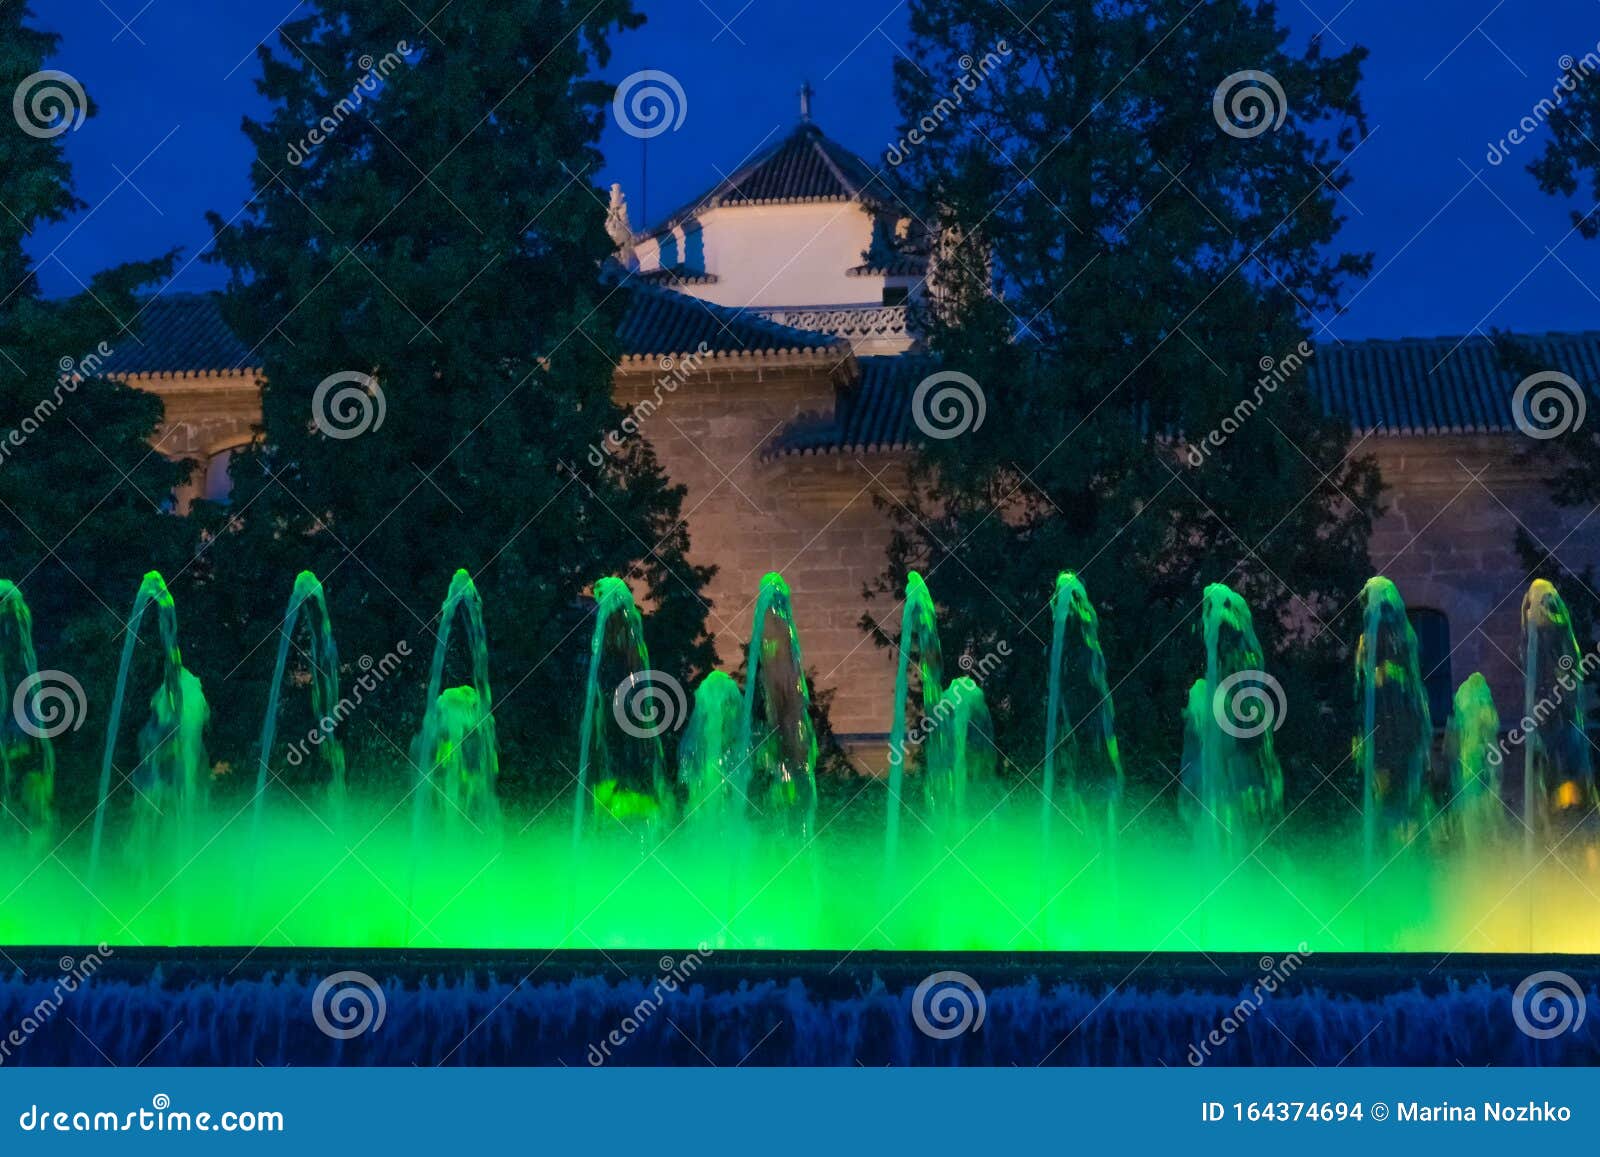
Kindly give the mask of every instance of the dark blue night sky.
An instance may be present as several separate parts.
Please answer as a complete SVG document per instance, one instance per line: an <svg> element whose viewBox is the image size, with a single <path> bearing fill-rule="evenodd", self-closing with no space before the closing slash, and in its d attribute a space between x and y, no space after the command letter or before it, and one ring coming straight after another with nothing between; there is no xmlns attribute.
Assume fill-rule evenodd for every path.
<svg viewBox="0 0 1600 1157"><path fill-rule="evenodd" d="M1377 271L1330 330L1340 338L1456 334L1497 327L1527 331L1600 328L1600 243L1586 243L1570 230L1567 205L1539 194L1523 167L1546 139L1542 131L1498 167L1487 164L1485 152L1552 90L1564 54L1579 57L1600 43L1600 4L1593 0L1540 0L1535 18L1521 0L1287 0L1283 15L1302 39L1326 25L1330 48L1357 42L1370 48L1365 96L1373 133L1353 159L1346 247L1374 251ZM99 106L99 115L65 139L85 210L66 223L39 231L30 245L48 293L67 293L102 266L180 248L185 264L174 288L199 289L220 285L223 271L198 259L209 238L204 211L233 217L247 199L248 145L238 129L242 115L260 112L254 48L294 11L291 0L32 0L36 23L64 34L53 66L76 75ZM681 79L689 98L686 124L650 143L648 211L653 218L704 190L793 124L803 80L816 88L815 118L828 133L870 159L879 158L892 135L891 62L906 40L906 0L640 0L650 23L621 39L607 73L614 80L645 67L667 70ZM622 180L641 225L641 144L613 128L604 139L610 166L597 183Z"/></svg>

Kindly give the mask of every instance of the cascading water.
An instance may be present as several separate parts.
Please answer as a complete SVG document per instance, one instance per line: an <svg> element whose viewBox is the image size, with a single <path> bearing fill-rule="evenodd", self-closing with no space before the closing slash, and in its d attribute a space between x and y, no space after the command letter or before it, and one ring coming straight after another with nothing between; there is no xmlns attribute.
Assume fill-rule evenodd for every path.
<svg viewBox="0 0 1600 1157"><path fill-rule="evenodd" d="M788 586L781 576L770 572L761 580L747 653L739 802L767 827L802 840L813 832L818 801L814 776L819 749L810 713L810 694Z"/></svg>
<svg viewBox="0 0 1600 1157"><path fill-rule="evenodd" d="M1449 776L1448 790L1451 796L1452 834L1470 848L1482 848L1504 830L1506 814L1502 801L1502 754L1498 747L1499 719L1487 681L1480 673L1473 673L1454 693L1451 716L1446 729L1444 754Z"/></svg>
<svg viewBox="0 0 1600 1157"><path fill-rule="evenodd" d="M1580 662L1567 611L1548 584L1535 584L1526 611L1531 676L1526 721L1501 741L1486 681L1474 676L1457 693L1447 739L1449 812L1438 816L1418 854L1384 861L1381 889L1357 852L1365 832L1307 772L1281 844L1258 849L1282 816L1282 782L1271 734L1284 709L1245 603L1225 586L1208 587L1203 611L1207 666L1185 709L1184 794L1202 853L1170 837L1159 789L1130 776L1128 821L1116 844L1042 840L1036 801L1005 782L978 667L945 687L927 588L912 584L895 738L921 752L916 804L934 838L907 841L892 873L879 827L881 782L833 779L841 805L817 823L817 738L789 589L775 574L762 582L743 686L717 672L697 688L694 713L627 712L630 689L661 709L674 679L650 669L639 614L619 579L598 584L576 819L579 832L628 830L629 838L570 846L564 820L539 826L536 796L500 801L481 602L468 577L458 572L445 603L418 746L418 820L379 795L350 794L350 824L361 829L359 862L345 837L286 808L267 810L260 841L236 833L234 805L202 814L209 769L202 743L207 708L196 678L182 667L171 595L157 573L140 585L116 683L91 842L82 835L47 855L18 838L0 838L0 871L17 881L11 901L0 900L0 943L71 943L112 913L134 942L168 944L264 943L525 948L531 945L655 947L715 940L719 947L872 950L1146 949L1176 936L1203 951L1297 944L1314 912L1333 947L1432 952L1600 949L1600 918L1589 919L1600 863L1594 833L1572 826L1588 812L1593 790L1578 704L1592 660ZM1354 752L1383 782L1406 782L1419 748L1384 730L1399 691L1412 734L1427 734L1399 595L1381 581L1370 585L1358 680L1373 721ZM1103 766L1116 766L1092 609L1070 582L1058 581L1054 688L1042 688L1058 754L1089 737L1102 741ZM131 683L146 697L139 633L151 608L157 610L161 672L138 743L131 817L110 803L121 712ZM1498 761L1527 735L1528 816L1549 848L1524 872L1505 862L1514 791L1502 802ZM0 691L23 671L20 608L0 606ZM104 854L109 814L129 870L99 873L88 906L74 859ZM291 636L327 627L312 578L302 575L285 621ZM666 780L659 736L684 717L675 781ZM1053 791L1082 790L1082 756L1059 757ZM335 671L331 636L312 642L314 667ZM447 651L459 616L466 621L468 661ZM697 828L671 839L680 793ZM924 704L908 719L913 663L921 669ZM445 687L447 660L473 668L465 686ZM528 822L484 827L504 809L523 811ZM839 880L894 880L891 889L832 886ZM1528 879L1516 904L1500 882ZM411 875L407 895L385 883Z"/></svg>
<svg viewBox="0 0 1600 1157"><path fill-rule="evenodd" d="M925 716L934 709L944 695L942 650L937 625L937 613L932 597L921 575L912 570L908 573L898 645L898 665L894 696L894 707L889 746L889 793L886 826L886 864L892 872L898 854L900 814L903 801L904 766L908 756L907 702L910 691L911 659L916 654Z"/></svg>
<svg viewBox="0 0 1600 1157"><path fill-rule="evenodd" d="M992 720L980 685L968 675L954 679L925 724L932 731L925 741L925 749L937 749L925 760L923 800L931 826L946 839L959 840L968 832L971 810L969 799L974 790L992 785L1000 757L994 741Z"/></svg>
<svg viewBox="0 0 1600 1157"><path fill-rule="evenodd" d="M35 844L47 844L54 820L55 753L51 735L81 720L82 705L61 699L71 690L41 680L34 645L31 612L20 590L8 580L0 580L0 712L0 806L7 816L19 816Z"/></svg>
<svg viewBox="0 0 1600 1157"><path fill-rule="evenodd" d="M296 578L279 633L279 641L262 729L254 813L257 830L263 816L270 774L270 760L276 732L280 692L291 646L299 622L305 622L308 638L307 658L313 715L318 729L315 744L327 768L329 800L336 814L342 806L345 789L345 756L333 713L340 701L339 662L322 585L313 573L303 570Z"/></svg>
<svg viewBox="0 0 1600 1157"><path fill-rule="evenodd" d="M743 755L743 694L736 680L724 672L712 671L700 684L695 693L692 713L679 742L678 751L679 778L687 793L686 818L715 827L726 818L735 799L734 789Z"/></svg>
<svg viewBox="0 0 1600 1157"><path fill-rule="evenodd" d="M480 829L498 821L496 790L499 769L482 602L471 576L463 569L455 572L440 613L440 623L424 706L424 722L412 753L418 776L416 807L419 839L423 817L435 809L451 824L461 821ZM464 620L472 685L444 690L443 683L453 625L458 616Z"/></svg>
<svg viewBox="0 0 1600 1157"><path fill-rule="evenodd" d="M1204 591L1202 613L1207 675L1192 687L1185 711L1186 746L1183 776L1190 797L1196 802L1189 815L1203 842L1214 850L1225 848L1253 849L1256 840L1283 816L1283 776L1273 746L1273 731L1281 724L1285 708L1281 688L1264 670L1265 658L1253 626L1251 611L1242 597L1223 584L1211 584Z"/></svg>
<svg viewBox="0 0 1600 1157"><path fill-rule="evenodd" d="M1524 717L1520 724L1524 753L1523 793L1527 851L1531 859L1540 845L1558 841L1592 810L1595 796L1590 743L1586 736L1582 698L1584 680L1595 662L1580 655L1567 606L1552 584L1542 579L1532 582L1521 608L1524 657Z"/></svg>
<svg viewBox="0 0 1600 1157"><path fill-rule="evenodd" d="M1113 841L1124 782L1105 658L1100 642L1098 616L1077 576L1069 571L1059 574L1052 603L1053 621L1045 737L1043 821L1047 848L1058 810L1068 815L1079 829Z"/></svg>
<svg viewBox="0 0 1600 1157"><path fill-rule="evenodd" d="M107 726L88 870L93 882L99 866L119 728L140 627L148 609L155 608L162 654L160 684L151 700L150 720L139 730L139 759L134 769L125 776L141 799L134 810L145 828L168 816L168 804L180 822L193 821L208 771L200 737L209 714L198 680L184 668L178 643L175 604L160 572L151 571L142 578L128 622Z"/></svg>
<svg viewBox="0 0 1600 1157"><path fill-rule="evenodd" d="M1419 666L1416 637L1397 587L1385 577L1372 577L1362 589L1363 627L1355 657L1355 691L1361 730L1353 739L1353 756L1362 776L1365 862L1370 872L1384 858L1415 838L1431 817L1433 801L1429 798L1432 727L1429 706Z"/></svg>
<svg viewBox="0 0 1600 1157"><path fill-rule="evenodd" d="M641 616L628 585L620 578L606 577L595 583L596 619L592 637L580 736L578 780L574 800L573 841L581 841L592 808L595 825L603 832L619 824L647 840L655 838L670 820L673 806L661 736L672 726L682 726L687 705L678 701L682 686L659 676L651 667Z"/></svg>

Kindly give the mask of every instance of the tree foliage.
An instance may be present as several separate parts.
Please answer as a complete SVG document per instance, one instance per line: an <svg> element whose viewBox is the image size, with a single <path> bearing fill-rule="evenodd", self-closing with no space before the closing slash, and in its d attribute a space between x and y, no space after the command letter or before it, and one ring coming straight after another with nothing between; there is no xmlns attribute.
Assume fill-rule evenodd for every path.
<svg viewBox="0 0 1600 1157"><path fill-rule="evenodd" d="M35 229L86 208L74 195L63 140L78 116L94 110L58 81L38 77L59 38L30 26L31 12L17 4L0 11L0 92L41 96L0 134L0 366L0 574L17 583L32 609L40 667L63 671L86 690L87 716L72 712L80 728L57 737L64 764L57 795L79 807L93 795L89 772L101 732L94 724L102 718L128 611L142 572L153 567L181 568L184 556L184 528L166 509L172 490L186 478L187 467L162 456L151 444L163 414L159 398L105 379L98 370L123 346L134 342L140 308L135 291L170 275L171 257L109 269L90 278L80 294L45 299L25 244ZM13 704L3 705L9 736ZM52 85L60 97L42 95Z"/></svg>
<svg viewBox="0 0 1600 1157"><path fill-rule="evenodd" d="M635 440L613 474L573 469L622 415L610 397L622 295L599 276L611 246L604 229L606 201L592 185L609 88L591 75L608 57L608 37L639 22L627 0L577 4L551 0L445 5L422 29L404 6L330 0L282 28L278 49L259 53L270 118L244 124L256 151L250 212L217 228L217 257L230 268L229 317L265 366L263 443L233 461L231 503L203 514L217 542L207 551L203 601L243 719L257 719L277 627L296 571L309 567L323 579L344 663L376 659L406 640L414 658L344 725L345 737L403 772L448 584L458 566L471 572L484 598L498 734L510 788L544 771L562 785L573 768L592 605L585 592L601 575L625 575L651 607L650 637L657 665L688 677L714 661L704 626L706 569L688 565L680 489L666 482L646 445Z"/></svg>
<svg viewBox="0 0 1600 1157"><path fill-rule="evenodd" d="M896 95L905 126L928 130L899 168L910 212L938 237L924 325L940 367L969 375L982 392L984 420L954 437L926 437L906 504L888 503L899 525L879 591L897 598L907 568L921 569L939 602L947 656L988 654L1006 640L1013 655L985 681L1002 750L1019 773L1034 773L1041 760L1051 592L1058 571L1078 570L1098 608L1118 718L1136 774L1163 788L1177 770L1185 692L1205 665L1198 619L1205 584L1226 581L1250 601L1272 671L1288 692L1283 750L1315 750L1322 770L1331 772L1348 746L1349 659L1380 483L1373 463L1352 450L1349 425L1322 413L1305 382L1312 320L1333 312L1343 283L1368 271L1369 258L1335 250L1348 174L1339 165L1365 130L1357 89L1363 51L1292 50L1273 5L1227 0L1196 6L1171 0L1058 0L1023 28L1007 4L920 0L912 6L910 58L897 64ZM1254 124L1223 82L1248 69L1269 76ZM1290 776L1308 791L1321 780L1310 767Z"/></svg>

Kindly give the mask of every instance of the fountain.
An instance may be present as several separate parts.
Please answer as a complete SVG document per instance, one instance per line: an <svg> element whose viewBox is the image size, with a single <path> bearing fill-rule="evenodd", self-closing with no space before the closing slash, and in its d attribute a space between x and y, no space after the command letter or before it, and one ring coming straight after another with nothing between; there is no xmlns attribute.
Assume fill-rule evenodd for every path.
<svg viewBox="0 0 1600 1157"><path fill-rule="evenodd" d="M200 736L209 714L198 680L184 668L178 643L175 604L162 576L153 570L145 575L136 594L125 636L106 733L89 862L89 879L95 881L102 852L107 804L113 789L111 779L123 706L140 627L147 611L155 608L162 651L160 684L151 700L150 720L139 730L139 764L126 776L149 811L140 813L146 826L166 815L161 803L173 803L180 821L193 821L207 770Z"/></svg>
<svg viewBox="0 0 1600 1157"><path fill-rule="evenodd" d="M672 726L682 726L687 707L675 700L682 695L681 685L652 669L644 637L642 618L626 582L610 576L595 583L596 618L591 644L580 736L579 766L574 800L573 839L581 842L591 801L596 824L603 815L650 841L670 818L673 800L665 771L665 758L660 736Z"/></svg>
<svg viewBox="0 0 1600 1157"><path fill-rule="evenodd" d="M687 793L687 816L714 827L719 826L730 810L735 783L743 756L743 694L736 680L724 672L712 671L700 684L695 692L693 709L678 746L679 778Z"/></svg>
<svg viewBox="0 0 1600 1157"><path fill-rule="evenodd" d="M747 652L743 720L742 760L738 793L742 803L774 829L803 840L812 833L818 801L814 775L818 754L816 735L810 715L810 695L788 586L781 576L770 572L761 580Z"/></svg>
<svg viewBox="0 0 1600 1157"><path fill-rule="evenodd" d="M916 654L925 714L933 710L943 696L943 659L937 624L937 612L931 595L921 575L912 570L907 577L898 647L898 667L894 695L894 708L889 745L889 789L886 831L886 864L892 872L898 855L900 810L902 806L904 769L907 753L907 704L910 688L911 655Z"/></svg>
<svg viewBox="0 0 1600 1157"><path fill-rule="evenodd" d="M1114 841L1123 777L1104 653L1100 644L1098 617L1078 576L1068 571L1058 576L1052 604L1053 619L1045 734L1043 823L1047 849L1056 811L1066 814L1080 830L1098 832L1109 842ZM1058 757L1064 773L1057 775Z"/></svg>
<svg viewBox="0 0 1600 1157"><path fill-rule="evenodd" d="M1360 708L1360 731L1353 741L1353 754L1363 782L1364 861L1371 872L1379 855L1387 856L1414 839L1431 818L1432 802L1428 796L1432 728L1429 707L1417 656L1416 636L1397 588L1387 578L1373 577L1362 588L1363 628L1355 656L1355 695Z"/></svg>
<svg viewBox="0 0 1600 1157"><path fill-rule="evenodd" d="M1524 758L1523 796L1527 854L1531 860L1539 844L1558 841L1593 809L1595 798L1590 743L1586 736L1582 695L1584 679L1597 663L1593 655L1580 655L1567 607L1553 585L1542 579L1532 582L1521 608L1524 657L1524 716L1519 726Z"/></svg>
<svg viewBox="0 0 1600 1157"><path fill-rule="evenodd" d="M8 815L17 815L36 843L47 844L53 824L55 757L52 735L81 722L82 706L71 698L71 687L59 687L41 678L34 646L31 612L20 590L8 580L0 580L0 710L4 710L0 733L0 806Z"/></svg>
<svg viewBox="0 0 1600 1157"><path fill-rule="evenodd" d="M456 570L440 612L440 623L424 705L424 720L412 754L417 777L415 813L419 840L422 821L435 797L446 806L441 810L450 824L462 819L477 828L498 818L495 792L498 775L498 757L488 667L487 644L481 597L467 570ZM470 661L471 685L444 690L443 683L453 625L459 615L465 622L467 653Z"/></svg>
<svg viewBox="0 0 1600 1157"><path fill-rule="evenodd" d="M1452 800L1450 811L1453 832L1470 848L1481 848L1504 829L1504 808L1502 802L1501 765L1503 761L1498 750L1500 722L1488 684L1480 673L1474 673L1458 687L1453 698L1451 716L1446 729L1444 756L1449 775L1448 789Z"/></svg>
<svg viewBox="0 0 1600 1157"><path fill-rule="evenodd" d="M1186 743L1182 779L1198 810L1189 815L1203 842L1217 852L1225 848L1252 849L1283 815L1283 777L1273 746L1273 732L1281 725L1286 707L1281 687L1264 669L1265 657L1256 635L1250 610L1242 598L1224 584L1210 584L1203 593L1202 620L1206 654L1206 676L1192 686L1184 714Z"/></svg>
<svg viewBox="0 0 1600 1157"><path fill-rule="evenodd" d="M1086 821L1087 838L1051 842L1023 766L1002 759L987 699L992 669L962 653L963 673L945 685L932 601L919 577L909 580L893 717L884 721L899 754L919 751L914 813L933 836L895 843L901 776L818 778L818 736L790 589L775 573L761 582L741 681L714 671L696 687L692 715L645 650L643 617L620 578L597 582L573 816L543 817L551 798L505 785L558 781L565 764L533 762L502 783L489 678L482 600L466 572L457 572L444 601L416 745L410 816L351 746L344 825L337 832L290 807L260 808L261 766L244 782L207 774L204 694L180 656L172 597L157 573L142 582L121 649L96 800L57 796L67 837L49 850L0 831L0 872L15 894L0 900L0 944L72 943L116 913L112 937L142 944L494 948L682 949L701 940L736 949L871 951L1149 950L1155 945L1259 954L1314 934L1335 950L1432 951L1600 951L1600 840L1579 822L1593 796L1579 697L1594 660L1580 661L1568 613L1549 584L1535 584L1527 601L1528 720L1501 739L1487 681L1475 675L1456 692L1440 773L1442 810L1429 802L1427 717L1403 605L1389 582L1369 582L1355 674L1363 724L1352 753L1369 793L1359 819L1343 808L1337 783L1319 795L1315 762L1294 762L1296 814L1285 820L1275 730L1285 707L1244 599L1224 585L1207 587L1202 606L1206 664L1184 707L1183 808L1195 840L1178 840L1164 781L1118 746L1101 643L1105 629L1071 574L1056 580L1049 680L1039 680L1050 758L1037 765L1061 812ZM321 587L301 574L281 623L262 752L281 751L282 682L298 685L286 649L304 639L314 707L338 721L338 666ZM1515 745L1525 745L1526 812L1543 854L1519 871L1505 822L1500 763ZM130 693L151 706L138 730L132 820L111 804L122 711ZM0 691L17 686L31 667L20 597L0 586ZM1384 862L1380 889L1362 854L1432 818L1428 841ZM8 743L9 792L32 766ZM70 788L72 748L63 741L54 751ZM1501 882L1527 878L1515 903ZM160 652L133 666L153 634ZM95 872L114 848L119 870ZM231 822L250 809L260 828Z"/></svg>
<svg viewBox="0 0 1600 1157"><path fill-rule="evenodd" d="M923 744L927 755L923 774L924 802L931 827L948 841L958 841L970 831L969 797L974 788L992 785L1000 758L993 736L993 724L981 687L969 675L955 678L924 725L930 730Z"/></svg>
<svg viewBox="0 0 1600 1157"><path fill-rule="evenodd" d="M316 746L321 750L328 774L328 794L337 814L342 806L345 789L345 755L336 731L340 689L338 657L323 589L317 577L309 571L302 571L296 578L281 627L262 730L253 823L259 831L267 792L270 762L277 725L279 698L289 653L298 624L305 622L309 646L307 656L312 709L318 730Z"/></svg>

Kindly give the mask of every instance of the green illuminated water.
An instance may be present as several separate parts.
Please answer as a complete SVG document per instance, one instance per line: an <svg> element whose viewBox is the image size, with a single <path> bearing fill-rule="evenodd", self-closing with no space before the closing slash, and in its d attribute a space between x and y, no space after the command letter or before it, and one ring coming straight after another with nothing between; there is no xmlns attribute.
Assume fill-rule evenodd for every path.
<svg viewBox="0 0 1600 1157"><path fill-rule="evenodd" d="M0 836L0 944L91 943L186 945L670 948L707 943L726 948L867 950L1235 950L1600 951L1600 842L1568 810L1593 796L1591 764L1570 747L1586 671L1555 589L1536 583L1525 608L1530 675L1530 779L1538 827L1528 862L1517 813L1502 795L1500 766L1521 740L1500 736L1487 683L1475 675L1459 689L1437 772L1414 733L1427 717L1403 605L1390 583L1370 583L1356 671L1357 733L1351 755L1365 768L1369 805L1330 825L1283 813L1282 774L1272 739L1284 707L1243 598L1219 584L1205 591L1203 671L1184 710L1183 806L1124 783L1099 620L1071 574L1057 580L1046 700L1053 761L1042 825L1037 782L1004 765L984 693L993 657L961 656L964 673L945 685L934 598L916 575L908 593L887 781L862 778L818 794L817 747L794 598L780 575L766 576L756 604L743 680L712 672L687 703L674 698L675 678L651 668L643 617L620 579L597 582L573 820L547 801L501 799L483 601L467 573L458 571L443 605L409 792L381 795L357 766L342 794L260 790L241 807L208 800L204 696L178 651L176 607L158 574L138 590L108 721L99 806L56 845ZM343 716L332 627L315 577L299 576L280 633L280 658L305 623L314 707L330 735ZM160 667L132 773L113 780L124 697L143 680L130 661L146 610L155 610ZM21 596L1 586L0 687L35 667ZM443 686L451 638L463 638L470 683ZM281 657L263 726L264 766L273 764ZM1397 789L1418 830L1400 833L1386 820ZM1381 863L1369 863L1373 817L1384 819ZM18 746L16 768L44 766ZM341 770L324 747L329 784Z"/></svg>
<svg viewBox="0 0 1600 1157"><path fill-rule="evenodd" d="M10 706L0 722L0 808L27 829L34 847L48 847L54 824L55 753L51 736L58 724L64 729L75 721L64 713L76 713L78 706L71 698L70 690L41 680L34 645L31 613L20 591L10 581L0 580L0 705Z"/></svg>

